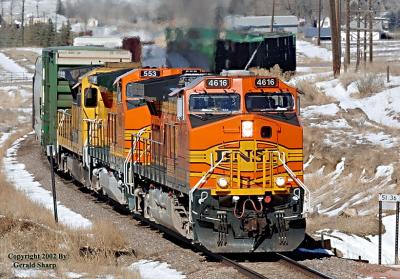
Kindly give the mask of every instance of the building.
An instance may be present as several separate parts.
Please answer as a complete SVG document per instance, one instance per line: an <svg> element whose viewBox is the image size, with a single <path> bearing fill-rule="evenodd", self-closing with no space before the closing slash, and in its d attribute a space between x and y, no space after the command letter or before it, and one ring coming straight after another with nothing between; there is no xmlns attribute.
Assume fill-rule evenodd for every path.
<svg viewBox="0 0 400 279"><path fill-rule="evenodd" d="M225 17L224 22L224 29L227 30L243 31L247 31L251 33L265 33L270 32L271 26L272 16L243 16L234 15ZM284 31L293 33L297 35L299 22L297 16L274 16L273 29L275 31Z"/></svg>

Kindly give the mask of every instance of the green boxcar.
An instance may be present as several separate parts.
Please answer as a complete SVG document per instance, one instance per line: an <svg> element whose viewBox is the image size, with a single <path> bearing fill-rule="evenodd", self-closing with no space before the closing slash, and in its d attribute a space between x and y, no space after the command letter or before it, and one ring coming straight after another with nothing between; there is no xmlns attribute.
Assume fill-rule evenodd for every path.
<svg viewBox="0 0 400 279"><path fill-rule="evenodd" d="M71 107L72 101L72 86L78 81L79 77L93 68L103 65L108 62L131 62L131 54L129 51L104 48L90 47L53 47L43 49L41 57L37 59L33 81L33 116L32 125L38 138L43 146L56 144L57 118L57 111L61 109L67 109Z"/></svg>

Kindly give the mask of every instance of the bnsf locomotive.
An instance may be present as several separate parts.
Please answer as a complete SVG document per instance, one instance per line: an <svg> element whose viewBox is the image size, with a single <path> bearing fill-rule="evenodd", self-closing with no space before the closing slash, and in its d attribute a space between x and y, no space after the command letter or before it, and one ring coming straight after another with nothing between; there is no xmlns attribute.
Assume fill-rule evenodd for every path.
<svg viewBox="0 0 400 279"><path fill-rule="evenodd" d="M129 209L134 213L169 228L214 252L229 253L292 251L303 241L305 233L305 216L309 202L309 193L303 182L303 166L302 127L299 121L299 100L296 89L273 77L256 76L248 72L224 72L220 75L207 74L196 68L142 68L117 62L86 71L71 88L72 103L69 108L59 109L56 126L57 165L59 170L69 173L86 187L105 195ZM35 90L34 95L42 93Z"/></svg>

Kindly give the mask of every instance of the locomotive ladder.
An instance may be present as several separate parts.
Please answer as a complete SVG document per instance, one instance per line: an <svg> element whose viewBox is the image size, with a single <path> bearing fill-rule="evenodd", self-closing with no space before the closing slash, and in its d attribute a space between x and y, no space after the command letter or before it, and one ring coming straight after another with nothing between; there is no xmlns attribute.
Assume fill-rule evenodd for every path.
<svg viewBox="0 0 400 279"><path fill-rule="evenodd" d="M282 164L286 171L289 175L296 183L299 186L305 191L304 197L304 201L305 207L304 205L303 210L302 214L305 214L310 212L311 208L311 193L307 186L299 179L296 175L287 165L285 161L285 154L278 151L274 151L272 152L277 153L278 157L278 159Z"/></svg>
<svg viewBox="0 0 400 279"><path fill-rule="evenodd" d="M129 187L133 187L134 185L133 167L137 162L138 161L134 161L133 155L136 149L138 143L142 135L146 130L146 128L142 128L138 133L134 134L131 135L134 139L132 143L131 142L131 147L125 159L124 164L124 175L123 173L124 180L124 184Z"/></svg>

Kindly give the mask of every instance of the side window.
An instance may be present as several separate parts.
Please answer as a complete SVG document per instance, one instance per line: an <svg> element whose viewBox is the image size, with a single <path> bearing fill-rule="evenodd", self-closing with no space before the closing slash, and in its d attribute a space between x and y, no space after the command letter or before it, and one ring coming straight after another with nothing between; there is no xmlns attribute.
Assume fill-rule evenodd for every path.
<svg viewBox="0 0 400 279"><path fill-rule="evenodd" d="M85 90L84 103L85 107L96 107L97 105L97 101L98 95L97 97L98 91L96 88L88 88L86 89Z"/></svg>

